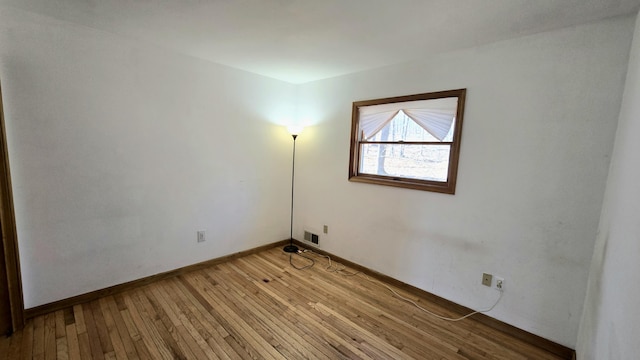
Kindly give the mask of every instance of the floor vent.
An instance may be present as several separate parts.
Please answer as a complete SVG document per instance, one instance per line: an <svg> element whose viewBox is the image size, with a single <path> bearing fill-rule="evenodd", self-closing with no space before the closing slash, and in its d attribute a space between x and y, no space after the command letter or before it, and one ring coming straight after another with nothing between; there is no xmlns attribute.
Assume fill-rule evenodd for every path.
<svg viewBox="0 0 640 360"><path fill-rule="evenodd" d="M304 235L304 240L305 240L317 245L319 244L319 237L318 235L305 230Z"/></svg>

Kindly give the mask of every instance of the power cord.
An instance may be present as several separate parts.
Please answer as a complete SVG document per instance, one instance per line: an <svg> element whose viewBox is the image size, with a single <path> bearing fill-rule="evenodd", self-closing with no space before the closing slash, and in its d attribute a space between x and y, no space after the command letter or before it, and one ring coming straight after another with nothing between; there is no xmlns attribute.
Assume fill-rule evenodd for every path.
<svg viewBox="0 0 640 360"><path fill-rule="evenodd" d="M501 290L498 298L492 306L486 309L474 311L466 315L456 318L450 318L439 315L432 312L422 307L415 302L411 299L404 297L387 285L379 281L372 279L366 274L360 273L368 280L372 282L377 283L385 287L396 297L400 299L413 305L420 310L439 319L447 321L454 322L460 321L478 313L485 313L491 311L498 304L502 297L503 291Z"/></svg>
<svg viewBox="0 0 640 360"><path fill-rule="evenodd" d="M298 270L304 270L313 267L315 264L315 260L306 256L302 255L303 252L306 252L306 250L304 251L299 251L295 254L310 261L311 263L307 265L300 267L294 265L292 261L292 257L293 253L289 253L289 262L291 266Z"/></svg>
<svg viewBox="0 0 640 360"><path fill-rule="evenodd" d="M315 251L306 249L298 252L298 255L312 261L311 264L301 268L296 267L291 261L291 253L290 256L290 264L295 268L299 270L310 268L315 265L315 261L308 257L302 255L302 253L310 253L316 256L328 259L328 266L325 267L325 271L332 273L339 274L343 276L353 276L360 275L370 282L381 285L391 292L393 296L406 302L411 304L418 309L428 314L444 321L457 322L479 313L485 313L493 310L500 301L503 294L503 290L499 290L499 297L492 306L486 309L478 310L457 318L450 318L436 314L422 307L413 300L402 296L389 286L381 281L373 279L366 274L360 271L354 272L350 272L346 270L346 266L336 262L332 262L330 256L314 252Z"/></svg>

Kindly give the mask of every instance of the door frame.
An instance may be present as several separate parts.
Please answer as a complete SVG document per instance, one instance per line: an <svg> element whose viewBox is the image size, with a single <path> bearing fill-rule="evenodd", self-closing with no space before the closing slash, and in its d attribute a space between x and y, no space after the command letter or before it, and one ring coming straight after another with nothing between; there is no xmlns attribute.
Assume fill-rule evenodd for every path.
<svg viewBox="0 0 640 360"><path fill-rule="evenodd" d="M24 326L24 307L17 237L10 171L3 107L1 85L0 88L0 221L2 245L4 249L10 308L13 332L20 329Z"/></svg>

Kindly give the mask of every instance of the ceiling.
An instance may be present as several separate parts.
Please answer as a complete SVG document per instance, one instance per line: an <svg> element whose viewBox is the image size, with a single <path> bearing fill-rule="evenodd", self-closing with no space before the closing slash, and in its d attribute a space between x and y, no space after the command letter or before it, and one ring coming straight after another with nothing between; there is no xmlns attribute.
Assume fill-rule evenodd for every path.
<svg viewBox="0 0 640 360"><path fill-rule="evenodd" d="M17 8L159 45L181 53L293 83L302 83L426 57L436 53L478 45L635 12L640 6L639 0L332 0L57 0L0 0L0 4Z"/></svg>

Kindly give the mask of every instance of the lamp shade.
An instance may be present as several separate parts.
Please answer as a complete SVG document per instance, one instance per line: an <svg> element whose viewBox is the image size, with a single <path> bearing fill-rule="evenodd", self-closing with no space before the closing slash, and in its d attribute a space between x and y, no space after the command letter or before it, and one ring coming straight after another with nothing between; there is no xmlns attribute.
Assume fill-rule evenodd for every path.
<svg viewBox="0 0 640 360"><path fill-rule="evenodd" d="M291 135L299 135L302 131L304 127L300 125L291 125L287 126L287 129Z"/></svg>

